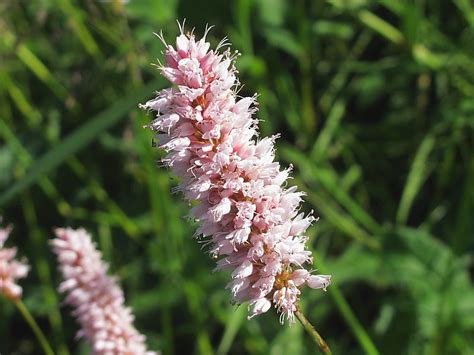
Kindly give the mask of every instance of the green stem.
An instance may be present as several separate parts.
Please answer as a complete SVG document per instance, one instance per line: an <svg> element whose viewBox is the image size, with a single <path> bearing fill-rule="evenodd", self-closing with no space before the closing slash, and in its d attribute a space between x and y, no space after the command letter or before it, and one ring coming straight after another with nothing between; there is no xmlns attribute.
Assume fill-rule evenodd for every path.
<svg viewBox="0 0 474 355"><path fill-rule="evenodd" d="M309 322L301 311L298 306L296 313L295 311L296 316L307 332L318 346L322 353L331 355L331 353L330 349L326 342L316 330L313 325Z"/></svg>
<svg viewBox="0 0 474 355"><path fill-rule="evenodd" d="M44 354L49 355L55 355L48 341L29 311L25 306L21 300L14 301L16 306L25 320L31 328L35 335L43 350Z"/></svg>

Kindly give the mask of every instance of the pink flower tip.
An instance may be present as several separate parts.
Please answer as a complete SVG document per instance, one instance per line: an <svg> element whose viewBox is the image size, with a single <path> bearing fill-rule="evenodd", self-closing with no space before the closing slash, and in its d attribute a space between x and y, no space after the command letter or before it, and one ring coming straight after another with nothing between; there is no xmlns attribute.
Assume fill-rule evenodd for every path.
<svg viewBox="0 0 474 355"><path fill-rule="evenodd" d="M310 288L317 289L323 289L325 292L328 285L329 286L331 282L331 276L329 275L313 275L308 277L307 282L307 283Z"/></svg>

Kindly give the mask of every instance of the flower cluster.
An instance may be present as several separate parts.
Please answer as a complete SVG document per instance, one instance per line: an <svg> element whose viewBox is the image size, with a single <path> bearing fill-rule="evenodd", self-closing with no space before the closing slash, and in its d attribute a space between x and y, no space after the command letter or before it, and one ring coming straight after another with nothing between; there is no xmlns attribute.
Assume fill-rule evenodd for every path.
<svg viewBox="0 0 474 355"><path fill-rule="evenodd" d="M254 117L256 101L255 97L237 97L238 84L234 62L237 54L227 50L219 54L219 49L227 44L224 39L215 50L210 50L210 45L206 41L207 29L202 39L196 40L193 33L185 33L181 27L181 33L176 40L176 48L166 43L163 36L159 36L165 45L165 63L160 65L161 74L176 86L158 92L156 97L140 107L157 111L157 117L147 126L158 134L159 146L168 153L162 161L181 179L179 188L187 200L200 202L191 210L192 217L201 222L196 235L210 238L210 254L218 260L217 270L231 270L232 280L227 287L231 290L234 301L238 303L249 302L250 318L267 311L273 304L281 314L281 322L286 318L293 323L301 288L305 284L312 288L326 288L330 282L330 275L312 275L301 266L312 261L311 252L305 249L307 238L303 234L314 219L312 215L305 216L298 212L303 193L296 191L296 187L285 188L290 169L281 169L279 163L274 161L274 137L258 139L258 121Z"/></svg>
<svg viewBox="0 0 474 355"><path fill-rule="evenodd" d="M22 288L16 284L16 280L24 277L28 274L29 266L24 262L15 260L17 250L14 248L4 248L5 243L8 238L12 228L10 226L5 228L0 228L0 294L2 294L6 297L14 301L20 299L22 292Z"/></svg>
<svg viewBox="0 0 474 355"><path fill-rule="evenodd" d="M81 326L81 330L77 335L85 338L90 345L94 354L112 355L119 354L131 354L135 355L144 354L151 355L156 353L146 351L145 338L133 326L134 318L129 308L124 307L124 296L122 291L118 286L114 278L107 276L108 267L101 259L101 254L96 248L87 232L82 229L75 230L69 228L55 230L57 238L52 241L53 250L57 255L64 281L60 284L59 292L68 292L65 302L75 307L74 314Z"/></svg>

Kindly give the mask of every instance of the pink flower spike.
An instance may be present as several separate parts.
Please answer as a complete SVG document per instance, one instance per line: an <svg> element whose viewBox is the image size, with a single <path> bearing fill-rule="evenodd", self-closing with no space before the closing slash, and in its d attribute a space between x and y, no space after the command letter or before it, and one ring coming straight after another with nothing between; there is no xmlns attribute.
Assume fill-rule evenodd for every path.
<svg viewBox="0 0 474 355"><path fill-rule="evenodd" d="M329 283L329 276L311 276L304 266L312 262L311 252L307 249L305 231L315 219L311 214L298 213L304 194L295 187L285 187L291 168L281 169L280 164L275 161L275 141L278 136L260 138L258 132L258 120L253 116L257 109L256 96L244 97L238 96L239 84L234 63L239 54L229 50L219 53L219 48L228 45L224 39L215 51L211 49L205 38L196 39L193 33L188 33L180 26L180 33L176 40L176 48L166 43L163 37L159 36L165 45L164 53L165 63L159 66L162 75L171 82L173 87L159 91L155 97L139 107L156 111L156 117L147 127L156 133L160 148L168 153L162 161L180 178L179 190L183 193L186 200L194 204L190 214L200 223L196 234L209 239L211 257L218 259L216 269L230 271L232 279L227 286L231 293L233 303L249 302L249 318L268 311L272 304L281 314L279 319L293 322L302 287L307 283L314 288L325 288Z"/></svg>
<svg viewBox="0 0 474 355"><path fill-rule="evenodd" d="M16 280L27 276L30 267L23 261L15 260L17 250L14 248L5 248L4 245L12 229L9 225L7 228L0 228L0 294L3 294L7 298L13 301L16 301L20 299L22 294L22 288L16 284Z"/></svg>
<svg viewBox="0 0 474 355"><path fill-rule="evenodd" d="M59 287L60 292L68 292L65 302L75 308L74 313L81 327L78 336L84 337L91 347L93 354L100 355L132 354L137 355L145 354L150 355L157 354L146 350L145 337L134 328L133 323L134 318L130 309L124 306L124 297L123 292L117 284L116 279L106 274L108 267L101 259L101 254L96 248L89 234L83 229L59 228L55 230L56 238L51 241L53 250L58 257L59 267L64 280Z"/></svg>

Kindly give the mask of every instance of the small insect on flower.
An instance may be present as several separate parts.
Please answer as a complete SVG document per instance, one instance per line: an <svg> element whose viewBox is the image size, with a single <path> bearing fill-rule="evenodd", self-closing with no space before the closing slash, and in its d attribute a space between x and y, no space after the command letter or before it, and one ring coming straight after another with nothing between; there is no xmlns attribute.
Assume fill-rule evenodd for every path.
<svg viewBox="0 0 474 355"><path fill-rule="evenodd" d="M196 235L209 239L211 257L218 258L216 270L230 270L232 279L226 287L231 291L233 301L237 303L249 302L249 318L268 311L272 304L281 314L280 320L293 322L302 287L306 284L310 287L326 289L330 282L330 275L312 275L302 267L312 262L311 252L306 249L305 231L315 219L312 215L298 214L303 194L294 187L285 188L291 168L283 170L275 160L274 145L276 136L260 139L258 133L258 121L254 116L256 110L256 97L241 97L237 95L239 85L234 64L238 54L227 49L220 54L219 50L227 45L227 39L222 40L214 51L206 40L209 28L205 32L203 38L197 40L192 32L187 34L180 25L180 33L174 47L166 42L162 35L158 36L165 46L164 54L165 62L158 65L162 75L172 83L173 87L161 90L155 98L140 106L145 109L157 111L156 117L147 127L155 132L160 148L168 152L163 161L181 180L179 187L187 200L199 202L191 209L191 215L200 223Z"/></svg>

